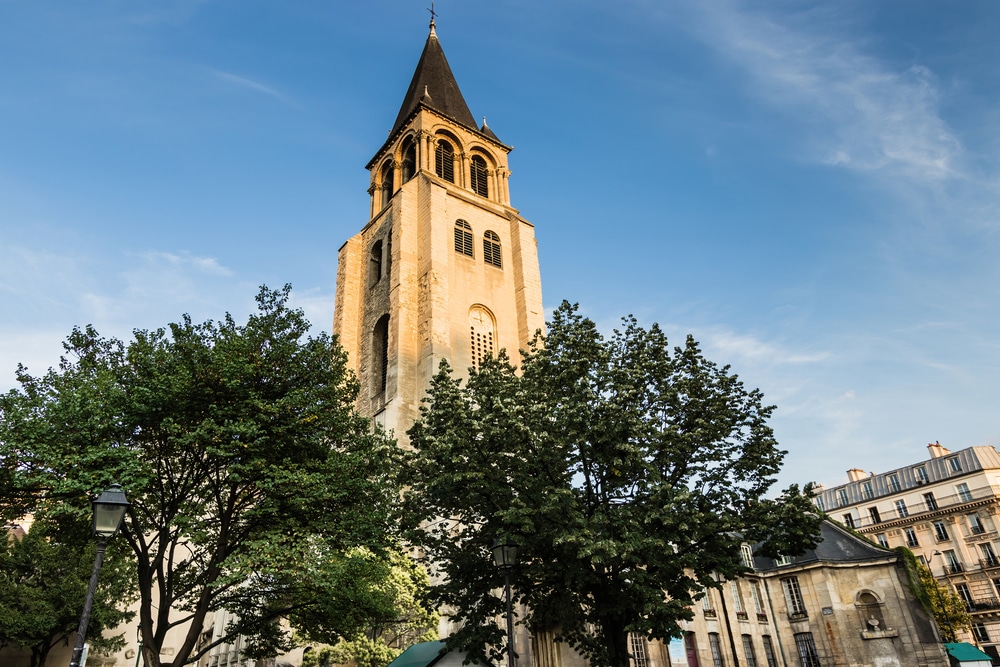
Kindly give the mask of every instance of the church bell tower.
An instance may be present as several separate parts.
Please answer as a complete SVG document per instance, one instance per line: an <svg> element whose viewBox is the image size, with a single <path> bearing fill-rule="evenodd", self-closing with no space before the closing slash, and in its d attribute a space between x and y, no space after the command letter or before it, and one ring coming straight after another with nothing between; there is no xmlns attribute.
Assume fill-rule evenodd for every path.
<svg viewBox="0 0 1000 667"><path fill-rule="evenodd" d="M477 125L460 91L442 49L432 20L427 41L389 136L366 166L370 173L370 217L366 225L339 249L334 329L361 383L358 408L405 442L405 432L419 415L419 405L441 360L446 358L458 376L464 376L484 358L505 349L513 362L544 323L539 266L533 226L510 205L508 157L512 147L503 144L485 123Z"/></svg>

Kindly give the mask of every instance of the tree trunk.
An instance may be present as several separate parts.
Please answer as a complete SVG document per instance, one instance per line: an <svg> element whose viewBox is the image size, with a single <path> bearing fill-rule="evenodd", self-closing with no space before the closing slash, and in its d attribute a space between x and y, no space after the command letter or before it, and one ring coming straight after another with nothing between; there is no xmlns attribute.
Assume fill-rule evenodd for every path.
<svg viewBox="0 0 1000 667"><path fill-rule="evenodd" d="M601 629L608 655L610 667L629 667L628 636L626 625L621 619L613 618L606 618L601 620Z"/></svg>

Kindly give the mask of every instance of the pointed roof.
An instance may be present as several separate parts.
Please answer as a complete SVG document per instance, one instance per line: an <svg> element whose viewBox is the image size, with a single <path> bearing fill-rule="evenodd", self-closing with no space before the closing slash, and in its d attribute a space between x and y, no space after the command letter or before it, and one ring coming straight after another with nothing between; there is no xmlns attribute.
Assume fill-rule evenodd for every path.
<svg viewBox="0 0 1000 667"><path fill-rule="evenodd" d="M478 127L454 77L436 34L434 21L430 25L430 32L424 48L392 129L391 135L405 122L421 102L433 109L469 128L478 131Z"/></svg>

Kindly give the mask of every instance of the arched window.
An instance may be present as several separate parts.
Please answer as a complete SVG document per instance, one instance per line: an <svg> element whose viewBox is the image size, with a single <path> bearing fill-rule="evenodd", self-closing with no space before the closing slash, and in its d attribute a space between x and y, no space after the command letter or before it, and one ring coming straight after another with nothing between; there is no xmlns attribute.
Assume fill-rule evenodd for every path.
<svg viewBox="0 0 1000 667"><path fill-rule="evenodd" d="M382 393L386 391L388 370L388 335L389 315L385 314L379 319L374 328L372 338L371 361L372 374L375 381L374 388L376 393Z"/></svg>
<svg viewBox="0 0 1000 667"><path fill-rule="evenodd" d="M485 160L480 156L476 155L471 158L470 177L471 188L475 193L484 197L488 197L487 170L487 166Z"/></svg>
<svg viewBox="0 0 1000 667"><path fill-rule="evenodd" d="M382 206L387 205L391 199L394 192L394 168L391 161L387 161L384 165L381 173L382 179Z"/></svg>
<svg viewBox="0 0 1000 667"><path fill-rule="evenodd" d="M489 230L485 232L483 241L484 253L484 261L488 264L498 267L502 267L501 251L500 240L497 234Z"/></svg>
<svg viewBox="0 0 1000 667"><path fill-rule="evenodd" d="M382 241L378 240L373 243L370 251L369 268L369 286L374 285L380 281L382 277L383 256L382 249Z"/></svg>
<svg viewBox="0 0 1000 667"><path fill-rule="evenodd" d="M401 177L402 183L406 183L415 175L416 169L416 150L415 145L411 138L407 138L404 142L402 149Z"/></svg>
<svg viewBox="0 0 1000 667"><path fill-rule="evenodd" d="M458 219L455 224L455 251L462 254L473 257L473 238L470 224L464 220Z"/></svg>
<svg viewBox="0 0 1000 667"><path fill-rule="evenodd" d="M495 352L494 344L495 338L493 315L483 306L473 306L470 310L470 334L471 364L474 369L479 370L483 361L488 357L494 356Z"/></svg>
<svg viewBox="0 0 1000 667"><path fill-rule="evenodd" d="M454 182L454 150L452 146L448 141L442 139L438 141L435 154L435 169L438 176L450 182Z"/></svg>

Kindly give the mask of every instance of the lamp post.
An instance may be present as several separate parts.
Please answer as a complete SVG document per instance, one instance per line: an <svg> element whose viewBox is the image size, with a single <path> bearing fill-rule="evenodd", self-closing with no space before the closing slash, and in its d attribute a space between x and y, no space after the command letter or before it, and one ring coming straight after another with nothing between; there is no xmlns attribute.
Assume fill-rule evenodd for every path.
<svg viewBox="0 0 1000 667"><path fill-rule="evenodd" d="M518 546L515 542L511 541L507 535L501 535L494 543L491 549L495 565L504 573L507 613L508 667L515 667L514 641L510 573L517 560Z"/></svg>
<svg viewBox="0 0 1000 667"><path fill-rule="evenodd" d="M99 574L108 540L114 537L119 531L125 512L129 505L124 492L118 484L113 484L93 502L93 532L97 540L97 552L83 610L77 632L76 641L69 667L80 667L88 624Z"/></svg>

